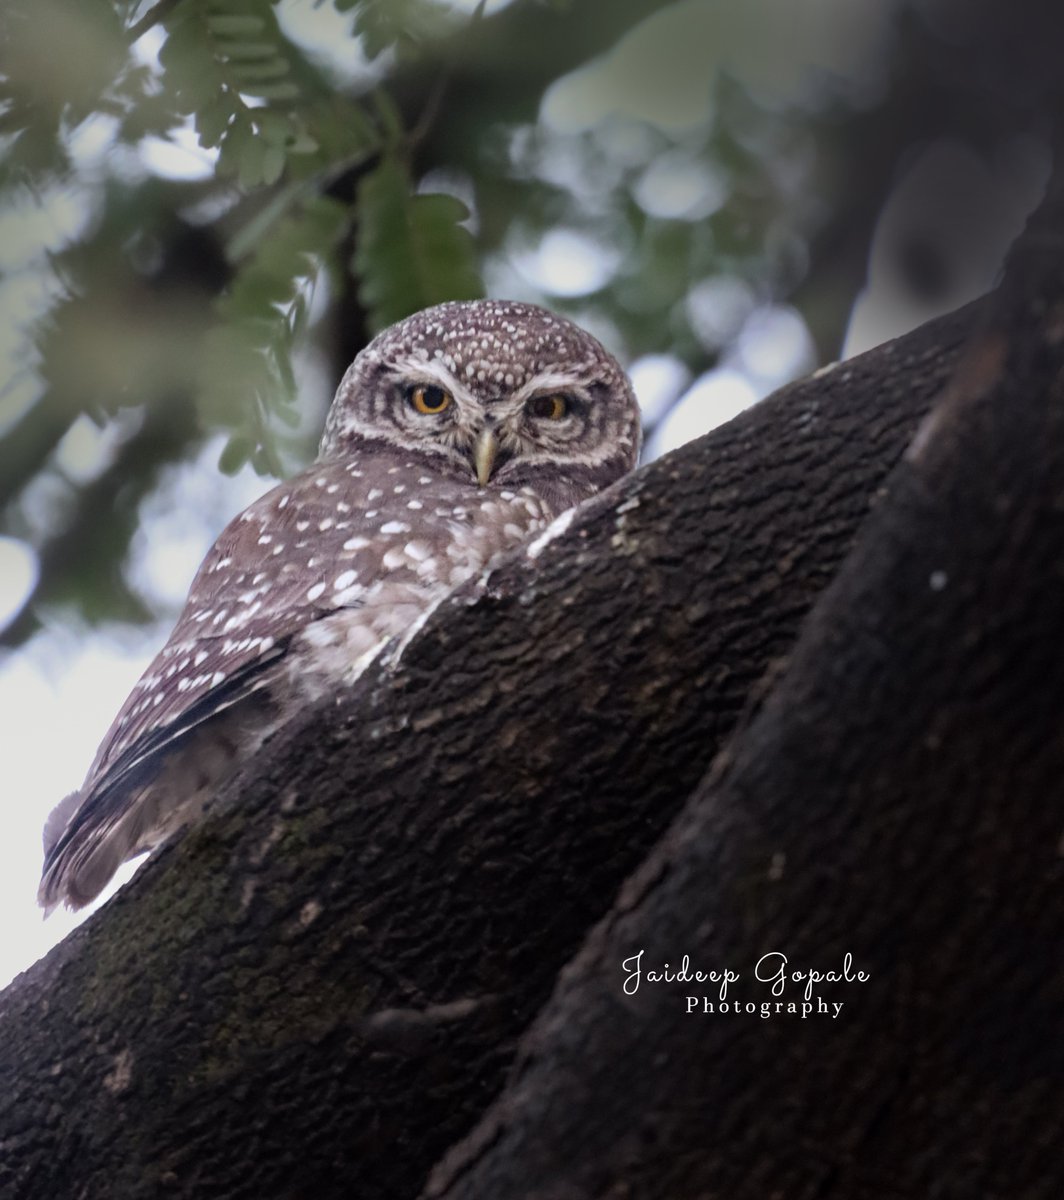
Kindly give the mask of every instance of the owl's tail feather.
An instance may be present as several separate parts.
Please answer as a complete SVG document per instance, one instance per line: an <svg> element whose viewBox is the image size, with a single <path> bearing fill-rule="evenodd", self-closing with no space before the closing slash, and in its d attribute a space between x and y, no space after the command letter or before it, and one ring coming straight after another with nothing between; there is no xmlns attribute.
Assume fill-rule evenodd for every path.
<svg viewBox="0 0 1064 1200"><path fill-rule="evenodd" d="M122 805L109 804L107 795L91 797L84 804L81 792L72 793L59 803L50 815L44 829L45 860L37 898L46 918L62 902L73 911L82 908L98 896L124 861L156 844L162 838L152 838L149 832L158 825L151 787L143 787Z"/></svg>
<svg viewBox="0 0 1064 1200"><path fill-rule="evenodd" d="M81 908L97 897L123 862L156 846L199 814L217 786L283 722L272 706L266 689L274 677L268 669L285 653L289 639L284 639L258 660L242 668L171 722L141 737L98 771L94 766L81 790L64 798L49 817L44 830L45 862L37 899L47 915L62 901L72 909Z"/></svg>
<svg viewBox="0 0 1064 1200"><path fill-rule="evenodd" d="M77 810L80 806L82 797L80 790L76 790L69 794L54 807L47 818L43 831L43 848L46 861L59 841Z"/></svg>

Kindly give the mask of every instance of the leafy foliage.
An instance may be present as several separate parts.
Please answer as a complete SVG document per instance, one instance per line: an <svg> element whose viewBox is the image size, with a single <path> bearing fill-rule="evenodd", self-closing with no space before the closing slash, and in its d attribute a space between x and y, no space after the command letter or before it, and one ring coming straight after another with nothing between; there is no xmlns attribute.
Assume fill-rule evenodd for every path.
<svg viewBox="0 0 1064 1200"><path fill-rule="evenodd" d="M443 35L453 23L447 19L446 11L424 0L335 0L336 6L341 11L355 11L354 33L360 40L367 57L375 58L384 51L394 48L403 57L415 57L420 48Z"/></svg>
<svg viewBox="0 0 1064 1200"><path fill-rule="evenodd" d="M34 546L42 579L23 617L0 636L13 644L32 634L50 603L74 601L93 620L141 615L121 568L141 502L164 467L198 452L207 438L222 438L221 468L278 476L303 464L313 443L307 415L325 407L328 385L375 330L429 303L491 292L548 303L587 322L629 358L669 349L694 374L714 364L754 306L795 296L805 284L810 246L835 210L875 216L875 171L840 172L818 160L814 132L849 112L771 96L742 81L736 63L776 36L772 19L735 23L750 45L723 45L728 23L717 13L717 40L701 37L701 0L517 0L492 15L462 13L446 0L6 0L0 31L0 232L0 309L13 346L0 387L0 509L7 530ZM837 343L853 281L862 269L860 238L849 277L805 308L823 345ZM86 417L111 432L117 450L78 472L68 468L67 434ZM632 48L657 18L695 23L673 55ZM562 286L543 264L592 254L600 263L583 281ZM696 90L703 107L681 128L658 116L673 96ZM100 572L69 551L105 526L112 534ZM704 311L706 294L731 296L729 319ZM755 0L760 9L787 11L790 0ZM301 364L325 361L321 379Z"/></svg>
<svg viewBox="0 0 1064 1200"><path fill-rule="evenodd" d="M305 176L343 161L358 161L376 148L373 130L357 104L346 105L343 122L333 121L327 84L283 34L273 10L259 0L184 0L166 20L167 37L160 54L168 91L173 92L175 115L192 116L201 146L219 149L218 174L235 179L244 191L275 184L285 172Z"/></svg>
<svg viewBox="0 0 1064 1200"><path fill-rule="evenodd" d="M22 1L5 5L4 20L0 24L0 135L7 141L0 165L0 188L18 184L36 185L71 168L69 154L62 133L105 105L112 110L131 83L121 12L112 4L73 5L63 0Z"/></svg>
<svg viewBox="0 0 1064 1200"><path fill-rule="evenodd" d="M474 299L483 295L483 285L478 272L473 237L461 223L470 215L463 202L447 194L412 195L409 173L394 156L387 157L361 181L358 196L357 248L352 265L361 283L359 295L371 329L378 330L422 308L450 299Z"/></svg>
<svg viewBox="0 0 1064 1200"><path fill-rule="evenodd" d="M305 336L313 291L321 275L326 272L350 220L350 212L338 201L316 196L273 223L268 236L262 235L216 308L220 319L207 336L201 365L200 404L204 419L210 426L233 431L219 462L222 469L231 474L250 461L260 474L284 475L286 466L278 452L278 425L294 430L300 423L297 401L297 386L291 363L291 354Z"/></svg>

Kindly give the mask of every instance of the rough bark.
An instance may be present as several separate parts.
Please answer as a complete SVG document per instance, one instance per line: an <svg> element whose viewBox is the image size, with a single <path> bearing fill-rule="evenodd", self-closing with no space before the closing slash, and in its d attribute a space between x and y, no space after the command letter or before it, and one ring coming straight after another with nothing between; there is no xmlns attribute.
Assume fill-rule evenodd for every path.
<svg viewBox="0 0 1064 1200"><path fill-rule="evenodd" d="M557 972L691 793L768 667L791 646L803 617L848 552L870 505L949 372L974 315L969 309L780 393L721 430L628 478L534 556L520 552L480 588L441 607L394 664L381 664L346 694L310 713L271 745L198 827L166 848L114 900L0 997L0 1197L393 1197L415 1195L437 1157L472 1125L501 1085L517 1038L549 994ZM851 1020L849 1035L867 1045L867 1026Z"/></svg>
<svg viewBox="0 0 1064 1200"><path fill-rule="evenodd" d="M784 674L591 936L524 1041L510 1084L473 1135L434 1174L428 1194L450 1200L585 1197L842 1197L1043 1198L1060 1195L1064 987L1060 781L1064 773L1064 605L1064 173L1016 249L1006 279L939 406L922 427L836 581L815 607ZM802 1002L805 983L790 981L777 998L768 984L781 960L758 961L785 953L791 969L843 970L846 954L868 978L814 985L812 1012L762 1014L761 1004ZM721 981L654 983L645 974L690 954L692 970L737 972L721 1010ZM643 950L639 986L622 964Z"/></svg>

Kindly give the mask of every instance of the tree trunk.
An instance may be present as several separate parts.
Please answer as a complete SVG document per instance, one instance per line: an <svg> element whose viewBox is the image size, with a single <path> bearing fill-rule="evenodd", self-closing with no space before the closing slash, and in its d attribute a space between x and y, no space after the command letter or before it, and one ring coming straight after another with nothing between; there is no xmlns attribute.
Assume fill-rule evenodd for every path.
<svg viewBox="0 0 1064 1200"><path fill-rule="evenodd" d="M472 1136L434 1173L428 1195L453 1200L584 1197L837 1197L1046 1198L1061 1194L1064 983L1060 782L1064 774L1064 603L1064 174L1014 251L1006 278L939 405L918 434L837 579L816 606L782 677L589 939L524 1041L509 1086ZM649 972L687 956L692 969L736 977L656 982ZM793 973L811 969L843 976L810 982Z"/></svg>
<svg viewBox="0 0 1064 1200"><path fill-rule="evenodd" d="M718 431L633 475L584 509L565 533L515 554L486 581L445 603L404 651L276 737L197 828L165 847L113 901L0 996L0 1197L395 1197L416 1195L440 1154L473 1125L502 1086L519 1037L550 994L558 973L681 808L852 546L857 530L951 369L979 310L971 308L783 391ZM1026 603L1032 620L1047 618L1026 588L1034 527L976 560L1020 509L998 513L995 459L971 439L974 520L936 528L934 505L893 495L807 634L785 682L745 734L732 763L654 857L697 851L702 877L642 938L650 960L687 953L712 966L744 966L754 947L783 949L802 965L832 965L847 948L873 980L839 990L845 1013L834 1023L694 1017L673 1031L681 1001L657 987L623 998L616 950L631 951L641 908L602 927L547 1013L493 1124L503 1139L454 1186L522 1193L520 1140L534 1139L529 1168L543 1196L617 1177L638 1159L661 1176L631 1186L652 1196L700 1177L685 1157L671 1167L635 1144L660 1127L664 1087L674 1086L673 1126L712 1112L712 1162L742 1167L745 1179L772 1180L769 1152L792 1129L783 1179L861 1151L840 1125L847 1111L864 1137L890 1102L906 1103L901 1042L968 1061L965 1087L994 1066L1001 1044L971 1045L972 1028L1038 1041L1038 1019L1013 1027L1002 1003L1033 970L968 1000L986 1019L975 1023L927 987L979 952L962 934L975 928L1035 953L1052 909L1038 913L1049 806L1022 828L966 794L985 785L942 748L965 735L987 780L1024 768L1022 804L1033 805L1037 744L1006 756L1001 739L1022 729L1056 748L1060 737L1038 724L1056 697L1057 666L1039 638L1000 647L1043 675L996 729L985 723L1011 674L968 675L968 636L989 630L997 606ZM949 486L953 422L898 479ZM562 1096L583 1152L545 1136L546 1096ZM642 1040L629 1063L601 1061L605 1038ZM762 1086L787 1065L794 1078L774 1111ZM839 1098L834 1122L810 1099L831 1080ZM644 874L624 905L653 899L655 875ZM1005 901L1004 882L1021 870L1027 892ZM902 617L915 624L904 652L892 649ZM965 701L938 701L949 684L976 689ZM941 1139L943 1114L910 1115ZM613 1067L625 1090L593 1092ZM705 1090L714 1059L729 1090ZM890 778L873 775L865 757L878 755ZM1041 1075L1021 1111L1032 1121ZM713 826L695 848L695 816ZM1015 858L991 870L1003 844ZM971 909L955 908L963 881Z"/></svg>

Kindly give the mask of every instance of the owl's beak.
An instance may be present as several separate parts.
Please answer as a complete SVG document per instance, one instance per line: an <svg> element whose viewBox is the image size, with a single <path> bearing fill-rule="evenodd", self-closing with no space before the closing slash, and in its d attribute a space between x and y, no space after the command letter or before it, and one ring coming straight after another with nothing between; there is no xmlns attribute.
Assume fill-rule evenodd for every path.
<svg viewBox="0 0 1064 1200"><path fill-rule="evenodd" d="M478 434L474 448L474 463L479 486L484 487L490 479L499 449L499 443L494 432L489 428L485 428Z"/></svg>

